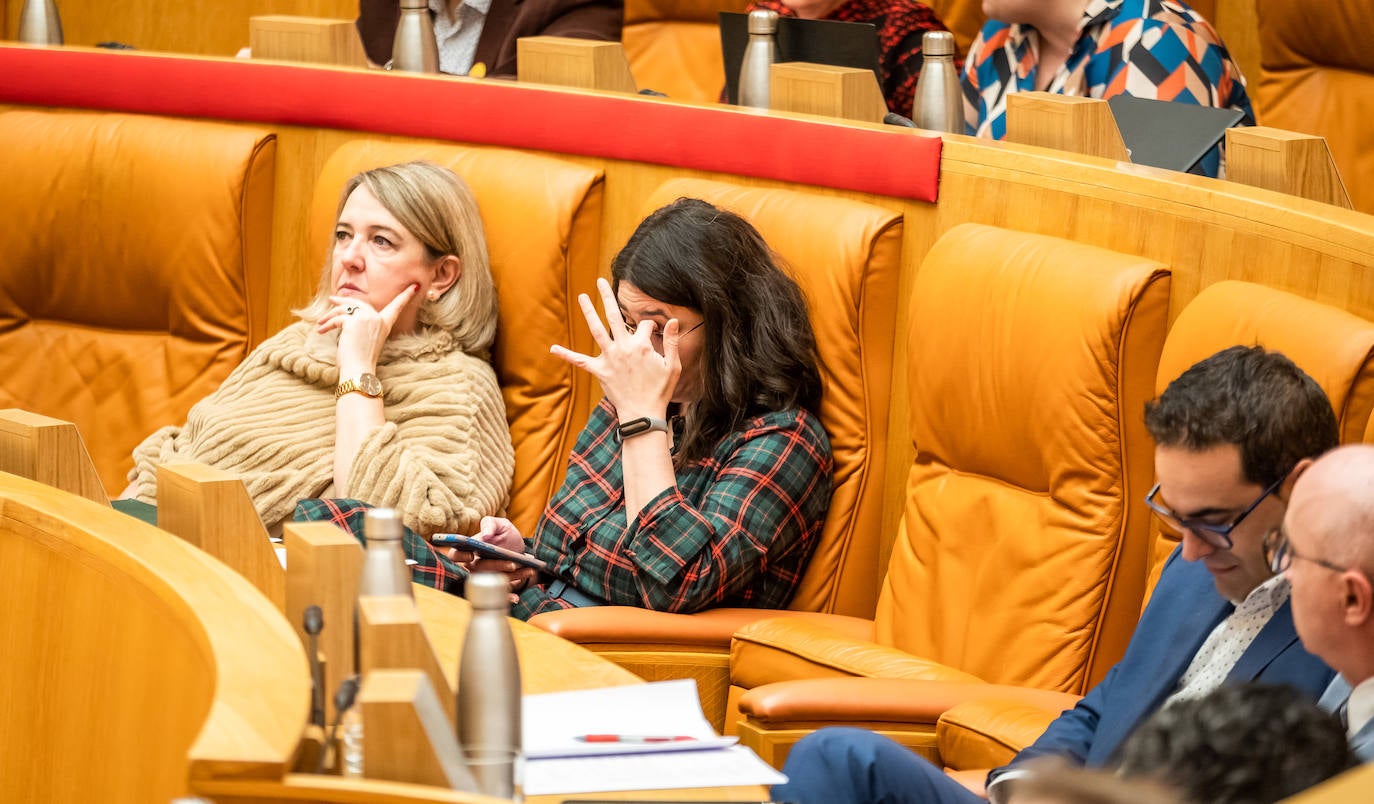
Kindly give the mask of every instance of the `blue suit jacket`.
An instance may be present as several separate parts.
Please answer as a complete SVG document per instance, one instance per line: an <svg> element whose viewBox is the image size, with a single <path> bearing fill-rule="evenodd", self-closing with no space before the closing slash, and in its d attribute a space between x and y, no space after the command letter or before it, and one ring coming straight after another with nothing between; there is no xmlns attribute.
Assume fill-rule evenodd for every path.
<svg viewBox="0 0 1374 804"><path fill-rule="evenodd" d="M1011 764L990 773L989 783L1014 764L1044 754L1062 755L1089 766L1103 766L1130 732L1159 707L1177 689L1178 682L1207 636L1235 608L1216 591L1211 575L1201 563L1185 562L1177 548L1169 559L1123 657L1075 707L1060 715L1034 744L1020 752ZM1335 675L1323 662L1304 650L1294 630L1289 604L1285 603L1251 644L1227 678L1232 682L1255 681L1292 685L1317 700Z"/></svg>

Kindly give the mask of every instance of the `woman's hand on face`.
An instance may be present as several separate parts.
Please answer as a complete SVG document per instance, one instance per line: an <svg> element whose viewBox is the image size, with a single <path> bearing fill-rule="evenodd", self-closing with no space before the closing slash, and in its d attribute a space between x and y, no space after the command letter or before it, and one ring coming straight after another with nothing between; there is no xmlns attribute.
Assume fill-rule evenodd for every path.
<svg viewBox="0 0 1374 804"><path fill-rule="evenodd" d="M418 290L418 284L410 284L380 310L375 309L365 301L349 296L329 296L330 301L335 305L318 321L317 332L323 333L339 328L338 363L341 376L375 371L380 353L402 310L414 297Z"/></svg>
<svg viewBox="0 0 1374 804"><path fill-rule="evenodd" d="M644 416L663 417L677 385L681 370L678 348L679 322L671 318L664 326L662 355L655 350L651 339L655 323L643 319L632 333L623 325L619 306L606 279L597 279L597 285L608 327L597 313L591 299L585 294L579 294L579 303L593 338L600 349L600 354L593 357L556 345L550 348L552 353L573 365L586 370L596 378L623 420Z"/></svg>

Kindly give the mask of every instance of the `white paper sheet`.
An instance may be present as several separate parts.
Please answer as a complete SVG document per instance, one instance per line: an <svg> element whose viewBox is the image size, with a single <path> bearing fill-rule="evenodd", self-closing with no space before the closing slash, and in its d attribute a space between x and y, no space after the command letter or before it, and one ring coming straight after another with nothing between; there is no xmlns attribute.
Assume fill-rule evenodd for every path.
<svg viewBox="0 0 1374 804"><path fill-rule="evenodd" d="M747 748L735 746L724 749L647 754L530 760L525 763L524 794L529 795L567 794L600 792L781 784L787 781L786 777L766 764Z"/></svg>
<svg viewBox="0 0 1374 804"><path fill-rule="evenodd" d="M718 737L701 711L695 683L690 680L671 681L597 689L524 696L523 702L522 734L525 757L535 759L553 757L687 751L729 747L737 742L737 738ZM690 741L641 743L633 742L582 742L578 736L609 734L666 737L691 737Z"/></svg>
<svg viewBox="0 0 1374 804"><path fill-rule="evenodd" d="M781 784L786 778L759 759L751 750L735 745L737 738L718 737L702 713L694 682L689 679L591 690L525 696L523 705L524 793L533 795ZM576 737L594 734L608 734L694 738L690 741L659 743L586 743Z"/></svg>

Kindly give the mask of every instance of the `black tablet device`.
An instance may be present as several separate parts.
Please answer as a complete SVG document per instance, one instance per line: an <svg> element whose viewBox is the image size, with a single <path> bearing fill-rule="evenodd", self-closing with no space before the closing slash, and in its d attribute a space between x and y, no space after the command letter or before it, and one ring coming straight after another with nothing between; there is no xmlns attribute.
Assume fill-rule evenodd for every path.
<svg viewBox="0 0 1374 804"><path fill-rule="evenodd" d="M1226 130L1244 118L1243 112L1229 108L1221 109L1182 102L1169 102L1123 95L1117 95L1107 100L1133 163L1186 172L1191 171L1223 138Z"/></svg>

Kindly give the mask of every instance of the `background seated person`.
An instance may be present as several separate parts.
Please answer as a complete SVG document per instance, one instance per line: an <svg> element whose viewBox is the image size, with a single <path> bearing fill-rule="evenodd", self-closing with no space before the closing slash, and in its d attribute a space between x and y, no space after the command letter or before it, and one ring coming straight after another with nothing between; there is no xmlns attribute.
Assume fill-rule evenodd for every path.
<svg viewBox="0 0 1374 804"><path fill-rule="evenodd" d="M550 502L529 545L507 519L483 519L480 538L511 550L528 550L577 583L575 587L502 562L461 557L472 569L508 571L518 618L556 609L604 603L686 613L713 606L785 607L817 541L829 503L833 464L829 440L817 417L822 391L815 341L801 289L780 267L761 235L741 217L696 199L680 199L644 219L612 264L612 283L598 280L605 325L587 295L579 301L600 354L590 357L554 345L553 353L597 377L606 395L576 442L565 481Z"/></svg>
<svg viewBox="0 0 1374 804"><path fill-rule="evenodd" d="M881 87L889 111L912 118L914 92L923 62L922 51L922 38L925 32L949 30L931 8L914 0L755 0L747 10L766 9L775 11L782 16L873 24L877 28L880 56Z"/></svg>
<svg viewBox="0 0 1374 804"><path fill-rule="evenodd" d="M1293 500L1282 527L1272 531L1265 543L1272 570L1284 573L1291 583L1295 626L1305 648L1325 660L1338 674L1319 703L1344 719L1351 747L1362 762L1374 762L1374 580L1374 450L1374 446L1363 444L1338 448L1319 459L1294 489Z"/></svg>
<svg viewBox="0 0 1374 804"><path fill-rule="evenodd" d="M1061 714L1035 742L988 776L989 799L1002 802L1036 757L1057 756L1076 766L1103 767L1135 727L1164 705L1199 697L1224 684L1251 681L1291 685L1315 701L1334 676L1326 665L1303 649L1295 633L1287 579L1273 573L1263 551L1264 534L1281 522L1295 482L1313 459L1338 444L1338 425L1329 401L1317 383L1283 355L1255 347L1233 347L1200 361L1177 378L1146 408L1145 423L1155 444L1156 484L1145 500L1164 525L1180 533L1181 543L1168 559L1122 659L1073 708ZM855 728L825 728L805 737L789 753L783 770L791 781L774 789L773 798L806 804L858 802L980 802L979 798L934 765L885 737Z"/></svg>
<svg viewBox="0 0 1374 804"><path fill-rule="evenodd" d="M972 45L964 64L963 86L968 134L1000 140L1006 135L1006 97L1012 93L1035 91L1103 99L1122 94L1151 99L1235 109L1245 113L1241 125L1256 124L1243 75L1212 26L1181 0L983 0L983 10L989 19ZM1220 163L1219 148L1203 158L1202 171L1216 177Z"/></svg>
<svg viewBox="0 0 1374 804"><path fill-rule="evenodd" d="M620 41L624 9L624 0L429 0L428 4L435 31L441 72L459 75L516 76L517 38L542 35ZM390 61L400 13L399 0L359 0L359 16L356 23L368 60L383 66Z"/></svg>
<svg viewBox="0 0 1374 804"><path fill-rule="evenodd" d="M1168 705L1149 718L1123 743L1116 770L1122 777L1154 780L1171 786L1195 804L1270 804L1292 796L1347 770L1355 764L1340 720L1291 687L1260 684L1222 686L1201 697Z"/></svg>
<svg viewBox="0 0 1374 804"><path fill-rule="evenodd" d="M500 391L488 358L496 327L496 298L477 206L467 185L451 171L431 163L417 162L371 170L349 179L341 195L333 242L314 301L296 313L301 319L258 346L212 394L191 407L185 425L162 427L136 448L128 495L155 503L157 465L195 460L240 475L264 523L271 529L290 516L298 499L335 493L398 509L408 527L422 533L476 528L482 516L502 511L508 499L514 459Z"/></svg>

